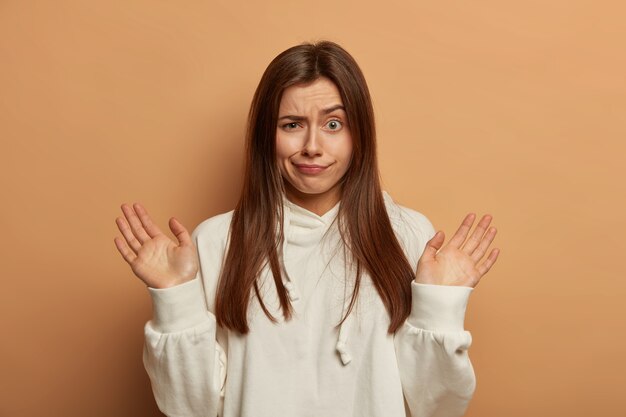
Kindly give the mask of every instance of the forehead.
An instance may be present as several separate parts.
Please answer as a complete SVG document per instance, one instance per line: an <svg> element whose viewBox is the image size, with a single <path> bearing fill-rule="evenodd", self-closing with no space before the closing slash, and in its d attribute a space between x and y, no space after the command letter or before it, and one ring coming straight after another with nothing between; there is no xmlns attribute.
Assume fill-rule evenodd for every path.
<svg viewBox="0 0 626 417"><path fill-rule="evenodd" d="M299 110L303 111L307 109L316 109L321 107L325 107L336 104L343 104L340 93L337 87L332 81L325 77L321 77L310 83L293 85L285 89L282 96L280 106L280 110Z"/></svg>

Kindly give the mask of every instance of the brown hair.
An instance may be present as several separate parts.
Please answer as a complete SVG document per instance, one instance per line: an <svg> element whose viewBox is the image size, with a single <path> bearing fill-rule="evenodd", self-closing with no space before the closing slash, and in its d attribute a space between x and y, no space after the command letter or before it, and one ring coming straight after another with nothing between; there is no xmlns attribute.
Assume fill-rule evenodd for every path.
<svg viewBox="0 0 626 417"><path fill-rule="evenodd" d="M260 294L257 277L268 262L273 276L285 320L290 319L293 312L286 289L283 284L278 255L278 249L283 239L283 203L284 183L276 161L275 146L278 112L283 90L295 84L306 84L323 76L333 81L339 91L346 111L353 143L352 163L342 180L342 195L337 216L339 231L356 271L354 291L347 312L339 324L349 315L357 299L361 274L365 271L369 274L390 316L389 332L395 332L411 312L411 281L415 276L395 235L385 206L380 183L376 151L376 136L372 102L364 76L353 57L339 45L330 41L320 41L315 43L305 43L291 47L275 57L264 72L253 97L248 117L246 137L246 162L242 192L231 221L230 239L218 286L216 300L216 316L218 325L244 333L248 333L247 310L253 288L263 310L270 320L277 321L267 309Z"/></svg>

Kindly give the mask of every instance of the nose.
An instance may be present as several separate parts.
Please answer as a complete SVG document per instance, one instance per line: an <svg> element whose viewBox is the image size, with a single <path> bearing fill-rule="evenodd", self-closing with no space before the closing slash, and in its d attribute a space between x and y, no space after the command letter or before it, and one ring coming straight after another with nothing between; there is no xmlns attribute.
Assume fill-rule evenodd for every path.
<svg viewBox="0 0 626 417"><path fill-rule="evenodd" d="M302 150L302 154L309 157L322 155L322 148L321 148L318 135L320 133L314 128L310 128L307 133L306 138L306 142L305 142Z"/></svg>

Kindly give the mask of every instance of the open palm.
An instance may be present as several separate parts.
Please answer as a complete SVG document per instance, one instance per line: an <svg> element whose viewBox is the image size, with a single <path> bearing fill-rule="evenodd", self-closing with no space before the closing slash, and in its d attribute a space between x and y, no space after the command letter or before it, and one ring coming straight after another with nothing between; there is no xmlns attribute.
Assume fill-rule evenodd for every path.
<svg viewBox="0 0 626 417"><path fill-rule="evenodd" d="M493 227L486 232L492 218L489 214L483 217L470 237L466 242L467 237L475 218L474 213L468 213L461 225L447 245L442 248L445 237L443 231L439 231L427 242L424 252L418 262L415 281L419 283L441 285L451 285L475 287L483 276L487 273L497 259L500 250L496 248L492 249L487 259L479 264L497 233L497 228Z"/></svg>
<svg viewBox="0 0 626 417"><path fill-rule="evenodd" d="M169 222L170 228L180 243L174 242L153 223L144 207L135 202L134 209L123 203L121 208L125 216L116 218L116 222L125 239L117 237L114 239L115 245L123 257L130 265L133 272L148 286L154 288L166 288L186 282L194 278L198 269L198 258L196 249L187 230L175 218L171 218Z"/></svg>

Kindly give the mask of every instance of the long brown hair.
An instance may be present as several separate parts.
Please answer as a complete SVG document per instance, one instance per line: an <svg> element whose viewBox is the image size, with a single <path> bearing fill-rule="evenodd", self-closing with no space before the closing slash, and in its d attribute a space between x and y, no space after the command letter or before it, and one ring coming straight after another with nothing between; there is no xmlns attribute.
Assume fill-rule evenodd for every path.
<svg viewBox="0 0 626 417"><path fill-rule="evenodd" d="M373 107L365 78L353 57L339 45L329 40L295 45L276 56L266 69L254 94L249 113L246 137L246 161L242 192L232 217L229 243L217 290L215 309L218 324L244 334L248 332L247 310L253 288L263 310L270 320L277 322L262 301L257 277L268 262L285 320L289 320L293 312L286 289L282 281L278 250L283 239L283 203L284 183L276 161L275 146L278 112L283 90L295 84L306 84L323 76L334 82L339 91L346 111L353 143L352 163L342 180L342 195L337 216L339 231L356 272L353 294L346 314L340 323L349 315L358 297L361 275L365 271L369 274L390 316L389 332L395 332L411 312L411 281L415 275L396 237L386 210L380 183L376 150L376 136Z"/></svg>

